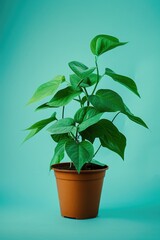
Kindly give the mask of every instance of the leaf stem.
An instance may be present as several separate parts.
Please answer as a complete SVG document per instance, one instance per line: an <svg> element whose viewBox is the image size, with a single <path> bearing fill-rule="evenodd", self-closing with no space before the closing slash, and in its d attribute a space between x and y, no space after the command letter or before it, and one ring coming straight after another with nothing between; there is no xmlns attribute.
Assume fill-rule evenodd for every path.
<svg viewBox="0 0 160 240"><path fill-rule="evenodd" d="M80 106L83 107L82 104L82 100L80 96L78 96L80 102Z"/></svg>
<svg viewBox="0 0 160 240"><path fill-rule="evenodd" d="M83 89L87 99L87 106L89 106L89 102L88 98L89 96L87 91L85 87Z"/></svg>
<svg viewBox="0 0 160 240"><path fill-rule="evenodd" d="M114 117L112 120L112 124L113 122L116 118L121 112L119 111Z"/></svg>
<svg viewBox="0 0 160 240"><path fill-rule="evenodd" d="M102 145L100 143L100 145L94 154L93 157L95 157L95 156L98 152L100 149Z"/></svg>
<svg viewBox="0 0 160 240"><path fill-rule="evenodd" d="M62 118L64 118L64 114L65 106L63 106L62 109Z"/></svg>
<svg viewBox="0 0 160 240"><path fill-rule="evenodd" d="M78 141L72 132L70 132L70 133L75 141L78 142Z"/></svg>
<svg viewBox="0 0 160 240"><path fill-rule="evenodd" d="M93 90L92 94L90 95L93 95L95 93L97 86L99 82L99 72L98 63L98 59L96 55L95 58L95 63L97 71L97 81Z"/></svg>

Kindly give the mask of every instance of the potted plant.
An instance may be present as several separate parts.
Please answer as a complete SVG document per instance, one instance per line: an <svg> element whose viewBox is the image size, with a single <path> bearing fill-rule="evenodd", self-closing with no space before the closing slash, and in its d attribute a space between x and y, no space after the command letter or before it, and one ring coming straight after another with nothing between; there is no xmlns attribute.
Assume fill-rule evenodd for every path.
<svg viewBox="0 0 160 240"><path fill-rule="evenodd" d="M69 83L63 75L58 75L52 80L41 85L35 92L28 104L36 102L48 96L53 96L50 100L37 107L36 110L41 110L50 108L53 112L50 117L37 122L27 129L30 131L25 140L27 140L32 137L49 124L52 125L47 129L51 137L56 144L53 157L50 164L50 169L53 169L56 177L61 211L62 216L80 219L96 217L98 213L99 204L103 180L105 173L109 166L94 159L101 147L106 148L118 154L123 160L126 143L126 138L118 129L114 124L114 120L120 113L125 115L134 122L148 128L144 121L132 113L126 105L120 95L111 89L98 89L99 85L103 78L109 77L116 82L121 84L140 97L136 84L131 78L118 74L109 68L105 68L104 72L100 74L98 60L101 55L119 46L125 45L128 42L120 42L116 37L101 34L93 38L90 44L91 51L95 58L95 66L90 68L78 61L73 61L69 62L69 68L73 71L69 78ZM75 112L70 109L71 116L65 116L65 110L70 102L75 102L77 109ZM107 119L105 113L111 113L115 114L112 120ZM61 162L64 158L69 157L70 162ZM98 140L99 146L97 150L94 147ZM56 110L61 107L61 114Z"/></svg>

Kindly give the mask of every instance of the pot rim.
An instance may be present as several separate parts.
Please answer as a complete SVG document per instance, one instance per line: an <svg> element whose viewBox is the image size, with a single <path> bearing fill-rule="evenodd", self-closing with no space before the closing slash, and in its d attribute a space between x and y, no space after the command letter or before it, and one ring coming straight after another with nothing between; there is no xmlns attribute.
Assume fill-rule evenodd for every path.
<svg viewBox="0 0 160 240"><path fill-rule="evenodd" d="M60 165L65 165L67 164L68 166L69 162L65 162L61 163L55 164L51 166L51 169L57 172L61 172L72 173L78 174L77 170L64 169L56 168ZM91 169L85 170L81 170L79 174L87 173L91 173L104 171L109 169L109 166L108 165L102 166L102 168L96 169L89 170Z"/></svg>

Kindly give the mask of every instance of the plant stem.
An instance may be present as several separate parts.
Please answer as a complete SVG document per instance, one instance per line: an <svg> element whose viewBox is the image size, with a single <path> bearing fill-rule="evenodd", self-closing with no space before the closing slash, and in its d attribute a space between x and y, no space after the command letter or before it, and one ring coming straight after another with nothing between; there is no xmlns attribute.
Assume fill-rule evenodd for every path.
<svg viewBox="0 0 160 240"><path fill-rule="evenodd" d="M118 112L114 117L112 120L112 124L113 122L116 118L121 112Z"/></svg>
<svg viewBox="0 0 160 240"><path fill-rule="evenodd" d="M93 157L95 157L95 156L98 152L100 149L102 145L100 143L100 145L94 154Z"/></svg>
<svg viewBox="0 0 160 240"><path fill-rule="evenodd" d="M70 162L70 167L69 168L73 167L72 166L72 162Z"/></svg>
<svg viewBox="0 0 160 240"><path fill-rule="evenodd" d="M89 102L88 98L89 96L87 91L85 87L83 89L87 99L87 106L89 106Z"/></svg>
<svg viewBox="0 0 160 240"><path fill-rule="evenodd" d="M64 118L64 114L65 106L63 106L62 109L62 118Z"/></svg>
<svg viewBox="0 0 160 240"><path fill-rule="evenodd" d="M78 141L72 132L70 132L70 133L75 141L78 142Z"/></svg>
<svg viewBox="0 0 160 240"><path fill-rule="evenodd" d="M82 100L80 96L79 95L80 106L83 107L82 104Z"/></svg>
<svg viewBox="0 0 160 240"><path fill-rule="evenodd" d="M93 90L92 94L90 95L93 95L96 89L99 82L99 72L98 63L98 59L96 55L95 57L95 63L97 71L97 81Z"/></svg>

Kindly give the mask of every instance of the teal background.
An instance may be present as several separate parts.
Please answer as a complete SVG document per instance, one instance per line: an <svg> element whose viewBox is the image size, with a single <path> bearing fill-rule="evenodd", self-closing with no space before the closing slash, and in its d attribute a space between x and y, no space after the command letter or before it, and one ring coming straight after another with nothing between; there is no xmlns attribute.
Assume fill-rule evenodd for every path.
<svg viewBox="0 0 160 240"><path fill-rule="evenodd" d="M56 239L105 239L114 240L120 239L139 240L160 239L159 225L160 221L160 170L159 154L160 144L159 91L160 85L159 81L160 71L160 2L155 0L137 0L133 1L121 0L78 1L74 0L45 0L0 0L0 64L1 114L0 121L1 131L0 146L1 150L0 185L0 240L17 240L22 239L27 240ZM130 92L108 79L103 79L102 87L110 87L120 93L131 110L146 121L150 129L147 130L133 123L123 116L119 116L115 122L120 129L127 137L127 145L124 163L116 154L103 149L96 157L110 166L105 178L99 214L98 218L81 221L62 218L60 215L55 181L53 173L48 171L49 163L53 153L54 146L47 132L43 132L21 146L21 143L26 135L23 129L35 122L50 115L50 110L33 113L36 105L25 107L27 101L32 95L37 86L59 74L65 74L68 78L70 71L67 62L74 60L83 62L89 66L93 66L94 60L89 48L89 42L96 35L102 33L116 36L122 41L130 41L127 45L116 49L101 57L101 72L104 67L108 67L119 73L129 76L136 80L141 96L141 100ZM67 109L67 114L73 113L74 105Z"/></svg>

